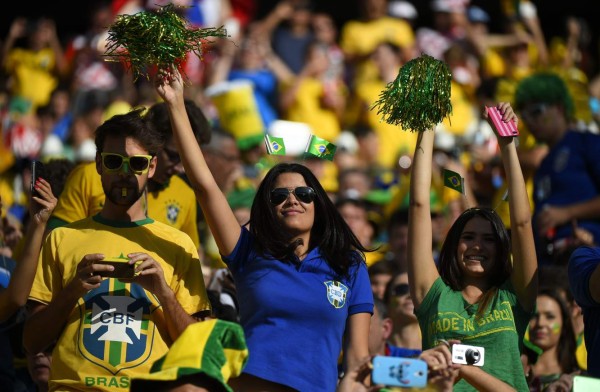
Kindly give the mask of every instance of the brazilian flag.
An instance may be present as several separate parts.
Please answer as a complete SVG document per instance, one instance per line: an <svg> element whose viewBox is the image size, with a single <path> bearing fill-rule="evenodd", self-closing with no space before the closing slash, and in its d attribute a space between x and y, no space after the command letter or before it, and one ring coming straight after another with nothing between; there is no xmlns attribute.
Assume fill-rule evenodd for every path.
<svg viewBox="0 0 600 392"><path fill-rule="evenodd" d="M219 319L211 319L190 324L173 344L168 352L154 363L149 374L135 376L132 380L131 391L152 388L153 382L158 386L161 382L177 380L182 377L197 374L208 378L218 383L220 391L233 392L227 384L229 378L234 378L240 375L248 357L248 351L243 330L239 324Z"/></svg>
<svg viewBox="0 0 600 392"><path fill-rule="evenodd" d="M321 138L314 135L311 135L306 151L306 153L314 156L332 161L337 147L333 144L326 140Z"/></svg>
<svg viewBox="0 0 600 392"><path fill-rule="evenodd" d="M465 194L464 183L464 178L458 173L448 169L443 169L443 174L444 186L459 192L462 194Z"/></svg>
<svg viewBox="0 0 600 392"><path fill-rule="evenodd" d="M286 155L286 151L283 139L284 138L272 136L268 134L265 134L265 142L268 154L273 155Z"/></svg>

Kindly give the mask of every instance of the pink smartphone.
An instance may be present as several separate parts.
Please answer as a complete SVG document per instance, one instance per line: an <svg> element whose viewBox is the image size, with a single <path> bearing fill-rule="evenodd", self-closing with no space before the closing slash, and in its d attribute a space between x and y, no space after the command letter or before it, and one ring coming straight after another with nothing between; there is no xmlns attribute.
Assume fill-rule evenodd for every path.
<svg viewBox="0 0 600 392"><path fill-rule="evenodd" d="M507 122L502 121L502 115L496 107L486 107L490 121L492 122L497 131L499 136L504 137L511 137L518 136L519 132L515 123L514 120Z"/></svg>

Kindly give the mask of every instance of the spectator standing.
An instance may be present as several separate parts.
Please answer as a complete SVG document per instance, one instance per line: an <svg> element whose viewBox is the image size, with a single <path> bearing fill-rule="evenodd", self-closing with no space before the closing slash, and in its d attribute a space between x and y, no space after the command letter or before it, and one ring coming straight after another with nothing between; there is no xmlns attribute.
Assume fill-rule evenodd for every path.
<svg viewBox="0 0 600 392"><path fill-rule="evenodd" d="M575 300L577 304L581 307L583 315L585 343L587 351L587 373L592 377L600 377L600 327L599 329L600 321L600 267L600 247L582 246L573 252L569 260L568 269L568 274L569 284Z"/></svg>
<svg viewBox="0 0 600 392"><path fill-rule="evenodd" d="M385 291L384 300L388 310L388 314L392 321L393 328L389 338L390 342L396 346L414 350L421 350L422 346L422 336L417 318L414 312L414 304L410 295L410 288L407 271L396 275L388 284Z"/></svg>
<svg viewBox="0 0 600 392"><path fill-rule="evenodd" d="M159 103L152 106L147 114L158 130L161 143L165 143L163 148L156 153L157 164L154 176L149 178L147 191L142 200L147 216L186 232L199 249L200 243L197 225L197 206L193 199L192 190L179 175L183 172L179 156L173 143L171 125L164 104ZM97 162L89 162L77 166L68 177L64 192L59 199L57 207L49 224L50 229L95 215L100 211L105 203L105 195L100 178L97 174ZM195 134L200 143L205 144L210 140L210 127L201 109L190 100L186 100L186 109L192 123Z"/></svg>
<svg viewBox="0 0 600 392"><path fill-rule="evenodd" d="M332 391L336 388L338 376L338 362L343 342L346 368L353 369L368 353L368 332L373 299L363 253L365 249L355 237L312 172L300 164L279 164L270 169L259 186L252 207L249 225L241 227L207 166L200 149L195 141L183 109L183 83L179 74L159 75L157 91L169 106L177 140L185 168L224 260L233 274L240 304L240 320L246 335L250 357L242 375L232 382L234 387L248 391L271 390L291 390ZM280 361L281 352L295 353Z"/></svg>
<svg viewBox="0 0 600 392"><path fill-rule="evenodd" d="M142 108L127 114L114 116L97 128L95 141L97 149L96 166L107 199L98 214L52 231L42 249L37 273L29 298L30 316L25 324L23 341L26 351L33 353L43 351L54 342L50 389L72 388L117 391L128 385L133 374L149 372L152 362L167 352L169 345L189 326L211 309L206 295L197 248L187 234L147 217L142 198L149 178L155 174L157 163L156 153L161 152L163 139L152 123L141 115ZM115 270L114 266L101 263L105 258L121 258L134 271L133 277L121 280L105 276Z"/></svg>
<svg viewBox="0 0 600 392"><path fill-rule="evenodd" d="M560 252L561 240L574 236L573 223L592 234L593 238L600 238L600 163L597 158L600 153L600 136L589 132L578 132L572 126L574 105L566 85L559 76L549 73L539 73L525 79L518 85L515 97L516 107L520 112L523 120L534 137L548 146L548 152L535 171L533 179L534 189L533 195L534 205L533 223L538 257L541 264L552 263L552 255Z"/></svg>
<svg viewBox="0 0 600 392"><path fill-rule="evenodd" d="M531 226L531 212L513 138L498 138L510 192L509 202L512 234L510 238L500 218L493 210L484 208L469 208L460 215L450 228L443 243L436 268L432 247L432 230L430 204L434 134L431 130L419 133L411 174L409 220L408 269L411 294L423 336L423 350L433 347L441 340L468 340L470 345L484 347L486 360L482 367L464 366L459 369L460 380L454 387L454 391L475 390L483 379L492 376L518 390L527 390L527 385L520 359L520 346L535 303L537 292L537 263ZM508 103L502 103L497 106L505 122L515 120L516 116Z"/></svg>
<svg viewBox="0 0 600 392"><path fill-rule="evenodd" d="M542 353L531 368L533 378L530 382L530 392L544 391L549 384L559 379L562 374L569 374L578 370L576 356L576 341L572 323L570 321L569 307L558 289L543 289L538 293L536 308L536 312L529 325L529 339L533 344L542 349Z"/></svg>
<svg viewBox="0 0 600 392"><path fill-rule="evenodd" d="M57 34L54 20L47 18L41 18L32 22L22 17L16 17L12 24L2 49L2 64L9 77L10 92L12 96L24 99L29 104L29 113L34 113L36 109L49 103L52 91L56 88L61 77L65 76L67 70L62 47ZM23 46L17 46L17 41L21 38L27 38L27 43Z"/></svg>

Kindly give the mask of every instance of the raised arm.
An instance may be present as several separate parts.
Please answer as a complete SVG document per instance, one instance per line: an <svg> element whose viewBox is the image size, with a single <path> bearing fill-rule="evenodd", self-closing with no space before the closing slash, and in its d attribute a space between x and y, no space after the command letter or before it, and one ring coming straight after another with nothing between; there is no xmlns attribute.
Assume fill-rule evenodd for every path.
<svg viewBox="0 0 600 392"><path fill-rule="evenodd" d="M517 155L516 144L513 137L498 137L499 144L509 192L509 207L510 213L513 268L511 279L521 305L527 310L533 309L536 300L538 284L537 279L537 262L532 227L532 215L525 182ZM504 121L518 120L509 103L499 103L497 107L500 111ZM487 112L483 115L487 118ZM498 132L492 124L496 133Z"/></svg>
<svg viewBox="0 0 600 392"><path fill-rule="evenodd" d="M432 241L432 229L430 203L434 132L429 130L419 134L414 154L410 182L410 194L408 236L408 271L411 294L415 308L419 307L423 299L439 275L433 258Z"/></svg>
<svg viewBox="0 0 600 392"><path fill-rule="evenodd" d="M0 292L0 322L8 318L21 307L25 305L30 292L37 268L38 259L44 235L46 224L57 202L57 198L53 195L50 184L43 179L39 179L36 187L41 197L33 196L30 202L30 214L31 218L27 228L25 242L25 246L21 257L12 273L8 287L4 291Z"/></svg>
<svg viewBox="0 0 600 392"><path fill-rule="evenodd" d="M160 73L156 79L156 88L158 93L167 105L170 115L174 138L180 152L186 175L190 181L216 243L221 254L225 256L231 254L240 236L240 227L224 195L219 188L205 161L201 150L193 133L185 107L184 100L182 76L176 70L171 74Z"/></svg>

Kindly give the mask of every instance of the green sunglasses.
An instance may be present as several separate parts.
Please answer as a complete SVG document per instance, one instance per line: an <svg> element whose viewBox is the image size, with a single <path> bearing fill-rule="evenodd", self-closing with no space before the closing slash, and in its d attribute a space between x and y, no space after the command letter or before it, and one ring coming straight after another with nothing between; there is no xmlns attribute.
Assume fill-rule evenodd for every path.
<svg viewBox="0 0 600 392"><path fill-rule="evenodd" d="M125 156L115 153L101 153L103 167L110 172L115 172L120 170L124 164L127 164L127 168L136 174L144 174L149 170L150 162L153 156L149 155L141 155Z"/></svg>

